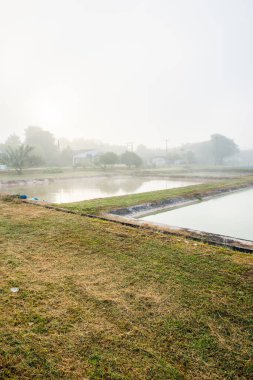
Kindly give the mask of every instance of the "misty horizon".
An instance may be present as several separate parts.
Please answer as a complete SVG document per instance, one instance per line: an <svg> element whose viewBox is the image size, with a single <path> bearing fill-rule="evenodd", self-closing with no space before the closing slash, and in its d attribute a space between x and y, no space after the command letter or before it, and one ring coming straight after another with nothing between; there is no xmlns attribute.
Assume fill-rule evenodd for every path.
<svg viewBox="0 0 253 380"><path fill-rule="evenodd" d="M185 147L193 145L198 144L206 143L211 141L212 136L217 135L214 133L205 140L199 141L186 141L176 146L169 146L168 141L166 145L166 139L162 142L160 146L151 145L147 145L141 142L139 144L135 144L133 141L129 142L122 143L115 141L115 143L111 143L110 141L106 141L95 138L86 139L85 136L74 137L69 139L65 136L58 137L54 135L52 131L43 128L39 126L30 126L26 129L33 128L37 128L42 131L51 133L54 140L56 146L60 149L64 149L67 147L72 147L72 146L85 144L85 148L80 148L75 150L89 149L88 148L89 145L92 150L95 147L99 148L99 146L118 147L124 148L124 146L126 150L135 150L143 146L144 147L150 150L155 150L168 151ZM22 135L18 135L14 133L7 136L7 140L0 140L0 145L8 146L8 139L15 137L20 141L20 144L26 144L25 131ZM236 141L233 142L238 146L239 150L249 150L253 149L253 145L247 149L242 149ZM230 139L230 136L223 136L226 138Z"/></svg>
<svg viewBox="0 0 253 380"><path fill-rule="evenodd" d="M35 125L51 131L57 138L100 140L106 143L124 145L127 141L163 149L167 138L169 149L187 143L207 141L213 133L219 133L232 139L243 149L251 148L253 135L253 74L252 69L253 3L247 0L217 1L200 0L158 1L77 1L53 1L11 0L0 4L0 55L0 110L1 142L5 141L9 135L14 133L24 139L23 131L30 125Z"/></svg>

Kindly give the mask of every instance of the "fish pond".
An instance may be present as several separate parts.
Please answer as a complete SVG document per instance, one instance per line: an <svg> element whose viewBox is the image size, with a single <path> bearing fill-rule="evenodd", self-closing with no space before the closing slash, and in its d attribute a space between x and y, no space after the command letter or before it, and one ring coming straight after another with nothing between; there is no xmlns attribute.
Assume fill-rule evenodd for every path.
<svg viewBox="0 0 253 380"><path fill-rule="evenodd" d="M34 180L26 182L9 185L4 184L0 185L0 192L12 194L26 194L30 198L35 197L51 203L65 203L100 198L123 195L175 188L183 187L199 183L199 182L190 181L172 180L167 178L123 177L88 177L84 178L59 180Z"/></svg>
<svg viewBox="0 0 253 380"><path fill-rule="evenodd" d="M163 224L175 227L187 228L216 234L224 235L241 239L244 239L253 241L253 189L248 189L215 198L186 206L169 210L146 216L139 219L158 224Z"/></svg>

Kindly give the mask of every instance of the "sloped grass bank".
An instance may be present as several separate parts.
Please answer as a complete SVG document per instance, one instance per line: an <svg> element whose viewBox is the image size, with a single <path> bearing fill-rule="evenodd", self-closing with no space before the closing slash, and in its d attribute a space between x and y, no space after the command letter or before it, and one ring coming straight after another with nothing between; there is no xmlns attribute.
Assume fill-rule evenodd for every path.
<svg viewBox="0 0 253 380"><path fill-rule="evenodd" d="M93 379L120 380L127 379L185 379L189 380L204 379L253 379L253 318L253 257L174 236L168 236L152 231L140 230L105 221L50 210L29 204L0 201L1 302L0 313L1 326L0 379ZM90 208L94 212L116 204L111 199L109 203ZM19 287L19 292L13 294L10 290L12 286Z"/></svg>
<svg viewBox="0 0 253 380"><path fill-rule="evenodd" d="M98 213L113 211L120 208L126 208L147 203L153 203L154 206L159 204L163 201L180 197L185 198L194 198L200 199L202 197L229 190L234 190L250 186L253 186L253 176L248 176L246 177L212 183L208 183L197 185L191 185L186 187L142 193L137 194L113 197L103 198L78 202L68 203L56 205L62 208L86 214L100 214Z"/></svg>

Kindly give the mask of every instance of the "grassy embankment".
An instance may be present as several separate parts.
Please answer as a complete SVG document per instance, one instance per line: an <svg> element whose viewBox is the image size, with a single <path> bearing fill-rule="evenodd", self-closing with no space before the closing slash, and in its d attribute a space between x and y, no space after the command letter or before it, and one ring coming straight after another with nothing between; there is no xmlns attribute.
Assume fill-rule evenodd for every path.
<svg viewBox="0 0 253 380"><path fill-rule="evenodd" d="M215 247L173 236L168 236L155 232L135 229L106 221L58 212L29 204L2 201L0 203L1 296L0 318L1 324L0 379L103 379L107 380L170 379L210 379L250 380L253 376L253 317L253 256ZM116 201L108 200L96 207L94 202L81 210L96 211L122 203L122 197ZM142 201L148 194L132 196L135 200ZM15 286L20 288L19 293L11 293L10 288ZM197 191L188 188L174 191L180 192ZM204 185L198 189L208 190L210 185ZM125 197L127 205L130 198ZM151 199L154 194L148 192Z"/></svg>
<svg viewBox="0 0 253 380"><path fill-rule="evenodd" d="M199 197L210 194L214 191L218 190L231 189L231 188L235 189L252 184L253 186L253 176L246 176L241 178L233 179L211 183L206 183L198 185L193 185L185 187L165 190L142 193L115 197L103 198L92 200L62 204L57 205L60 207L86 214L98 214L102 212L107 212L119 208L129 207L135 205L151 202L158 203L163 200L171 198L183 197L188 198L195 197Z"/></svg>

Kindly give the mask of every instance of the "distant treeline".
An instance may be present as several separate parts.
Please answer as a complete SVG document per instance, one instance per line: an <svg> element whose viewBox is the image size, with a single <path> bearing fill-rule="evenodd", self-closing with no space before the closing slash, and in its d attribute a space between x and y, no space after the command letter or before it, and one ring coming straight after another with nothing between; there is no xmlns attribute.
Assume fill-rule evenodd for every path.
<svg viewBox="0 0 253 380"><path fill-rule="evenodd" d="M58 139L49 131L40 127L30 126L25 131L25 137L23 141L15 134L10 135L4 143L0 144L0 161L10 166L17 166L17 160L23 160L20 166L31 166L35 167L46 166L98 166L105 167L117 165L157 167L155 166L190 165L195 164L214 165L223 165L224 163L253 164L253 151L244 152L240 152L236 143L231 139L225 136L218 134L212 135L208 141L184 145L173 149L151 149L143 145L139 145L134 150L132 145L129 152L127 145L112 145L106 144L98 140L86 140L82 138L78 139L70 140L64 138Z"/></svg>

